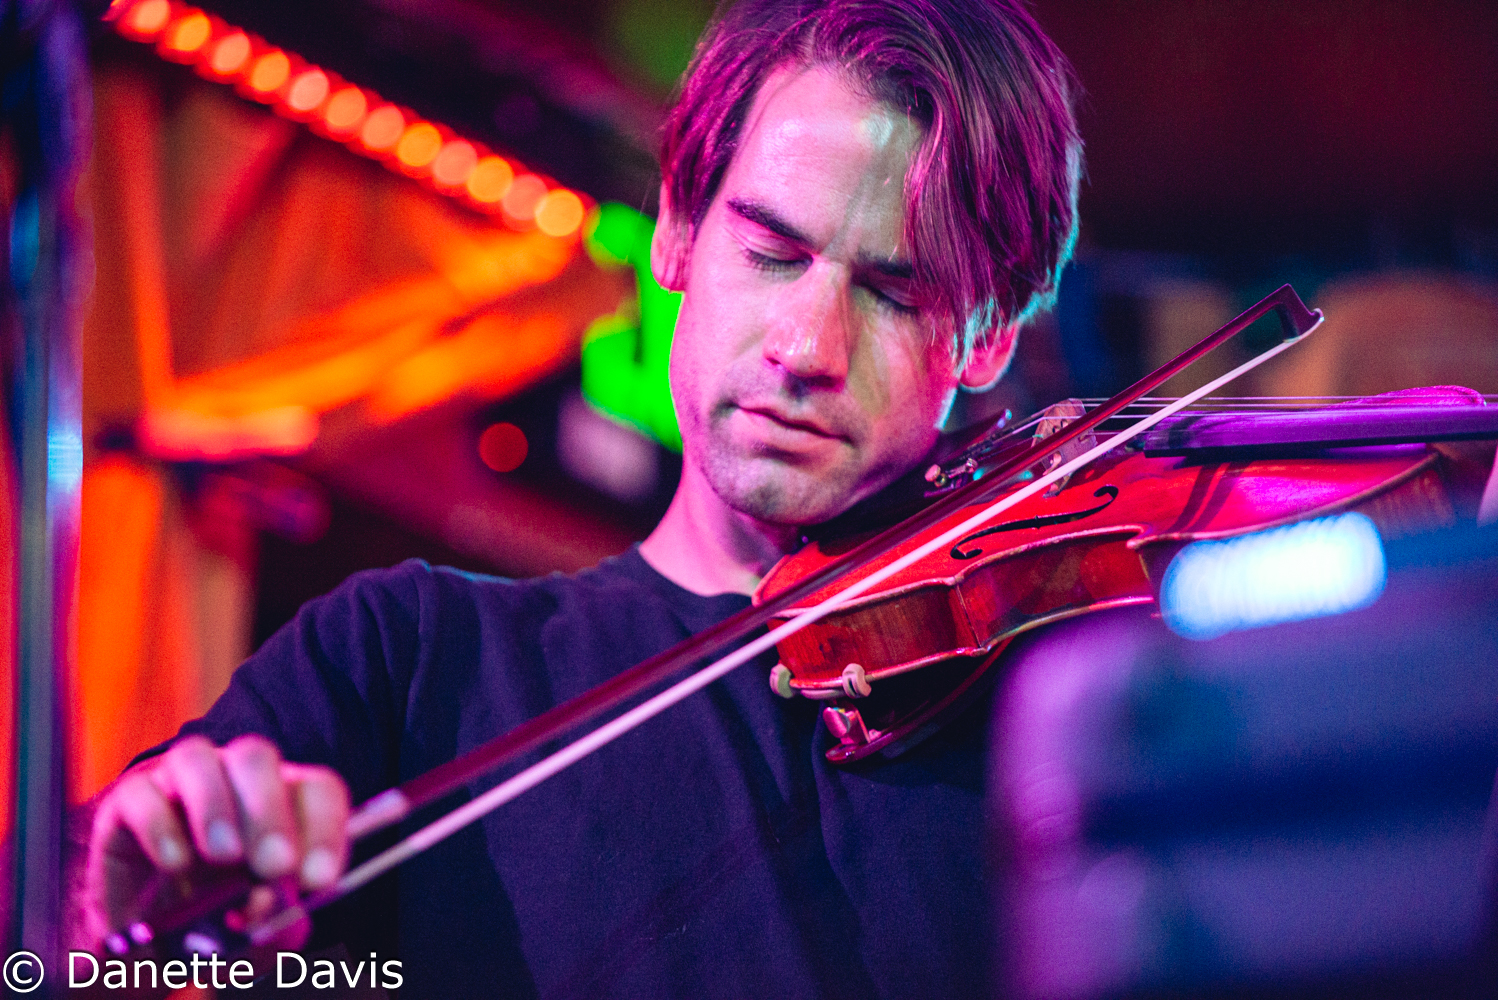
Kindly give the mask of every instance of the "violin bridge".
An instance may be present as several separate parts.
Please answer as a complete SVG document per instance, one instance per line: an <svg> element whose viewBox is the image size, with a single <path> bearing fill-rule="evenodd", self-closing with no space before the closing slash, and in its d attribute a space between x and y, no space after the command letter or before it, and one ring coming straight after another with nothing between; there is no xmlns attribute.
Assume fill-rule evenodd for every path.
<svg viewBox="0 0 1498 1000"><path fill-rule="evenodd" d="M1086 416L1087 408L1082 399L1070 398L1058 402L1045 409L1036 427L1034 439L1037 443L1055 434L1076 420ZM1048 473L1094 447L1097 443L1096 434L1089 432L1062 446L1046 460L1042 474ZM1048 498L1058 495L1068 484L1070 475L1056 481L1043 495Z"/></svg>

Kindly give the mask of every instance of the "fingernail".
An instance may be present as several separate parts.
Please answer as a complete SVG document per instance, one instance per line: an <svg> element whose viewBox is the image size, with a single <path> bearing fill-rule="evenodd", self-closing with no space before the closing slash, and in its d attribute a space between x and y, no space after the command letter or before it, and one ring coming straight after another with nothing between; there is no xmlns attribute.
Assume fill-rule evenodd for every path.
<svg viewBox="0 0 1498 1000"><path fill-rule="evenodd" d="M262 838L256 847L252 864L258 873L266 877L273 877L283 874L293 866L294 855L291 843L286 837L275 832Z"/></svg>
<svg viewBox="0 0 1498 1000"><path fill-rule="evenodd" d="M206 829L206 846L213 856L221 858L232 858L239 854L242 846L238 833L228 821L220 819L211 822Z"/></svg>
<svg viewBox="0 0 1498 1000"><path fill-rule="evenodd" d="M335 855L328 848L318 847L310 850L304 859L301 870L302 881L308 886L321 887L332 882L337 874L337 865Z"/></svg>
<svg viewBox="0 0 1498 1000"><path fill-rule="evenodd" d="M185 850L175 837L162 837L158 842L158 854L161 862L165 867L173 869L181 866L186 860Z"/></svg>

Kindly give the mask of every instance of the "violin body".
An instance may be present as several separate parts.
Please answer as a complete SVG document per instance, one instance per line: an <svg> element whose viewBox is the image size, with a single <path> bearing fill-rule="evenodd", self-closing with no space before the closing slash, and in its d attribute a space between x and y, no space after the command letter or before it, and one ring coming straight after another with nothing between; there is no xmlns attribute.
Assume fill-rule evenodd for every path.
<svg viewBox="0 0 1498 1000"><path fill-rule="evenodd" d="M1210 462L1120 449L1095 462L1051 493L1034 495L1005 512L1003 518L925 557L844 607L779 643L780 662L770 681L779 694L827 700L824 719L840 743L827 756L839 763L898 750L955 710L1012 637L1044 624L1101 609L1155 603L1166 566L1181 548L1192 541L1227 537L1345 511L1362 511L1389 538L1456 522L1455 472L1446 453L1428 443L1337 449L1318 455L1273 455ZM860 539L815 540L771 569L754 597L761 602L800 580ZM865 571L873 572L966 519L975 508L965 508L877 558ZM834 590L828 586L797 603L777 623L815 605ZM914 698L907 674L939 668ZM899 699L880 700L876 694L886 687L900 687ZM899 709L881 708L881 701L899 702Z"/></svg>

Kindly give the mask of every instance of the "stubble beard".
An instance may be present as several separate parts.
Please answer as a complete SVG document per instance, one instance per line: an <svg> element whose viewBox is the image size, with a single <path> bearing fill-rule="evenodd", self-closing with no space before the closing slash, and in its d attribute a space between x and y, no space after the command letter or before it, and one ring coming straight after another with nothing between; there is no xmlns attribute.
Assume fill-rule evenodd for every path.
<svg viewBox="0 0 1498 1000"><path fill-rule="evenodd" d="M851 496L857 484L848 467L842 463L822 468L797 464L792 457L770 452L745 452L732 441L725 425L732 410L728 409L715 416L706 434L707 445L700 457L699 466L709 486L725 504L742 514L770 524L800 526L815 524L832 518L852 504Z"/></svg>

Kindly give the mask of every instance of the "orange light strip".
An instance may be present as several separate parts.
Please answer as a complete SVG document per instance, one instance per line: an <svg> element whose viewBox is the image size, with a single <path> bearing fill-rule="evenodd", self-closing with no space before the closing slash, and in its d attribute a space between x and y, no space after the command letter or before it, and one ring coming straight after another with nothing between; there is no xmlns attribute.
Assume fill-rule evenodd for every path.
<svg viewBox="0 0 1498 1000"><path fill-rule="evenodd" d="M105 17L124 38L153 45L164 59L192 66L204 78L233 86L243 97L271 107L278 114L307 125L311 130L473 209L502 218L509 227L520 231L535 229L554 237L570 236L580 228L588 208L583 197L447 129L304 60L195 7L170 0L113 0Z"/></svg>

